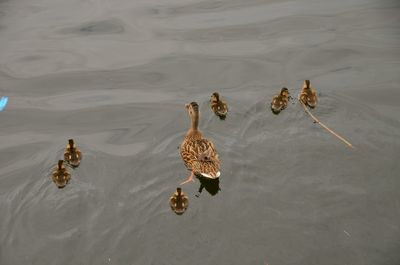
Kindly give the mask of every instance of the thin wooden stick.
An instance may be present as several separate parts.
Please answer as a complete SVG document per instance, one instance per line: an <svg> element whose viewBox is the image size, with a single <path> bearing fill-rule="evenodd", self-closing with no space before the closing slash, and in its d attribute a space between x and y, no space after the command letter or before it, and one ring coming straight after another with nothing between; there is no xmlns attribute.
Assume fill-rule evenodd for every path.
<svg viewBox="0 0 400 265"><path fill-rule="evenodd" d="M300 99L300 96L298 99L301 104L306 112L307 112L314 121L319 124L329 132L345 143L351 148L354 148L352 144L336 133L329 128L321 122L310 112L306 106Z"/></svg>

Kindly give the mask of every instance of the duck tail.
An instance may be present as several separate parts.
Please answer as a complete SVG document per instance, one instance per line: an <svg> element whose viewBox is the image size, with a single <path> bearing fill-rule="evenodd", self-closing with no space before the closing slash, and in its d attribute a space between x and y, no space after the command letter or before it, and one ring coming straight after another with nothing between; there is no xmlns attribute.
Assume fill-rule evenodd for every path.
<svg viewBox="0 0 400 265"><path fill-rule="evenodd" d="M211 174L205 173L201 173L202 176L208 178L212 179L216 179L220 177L221 173L220 175L220 171L219 170L216 174L216 176L212 176Z"/></svg>
<svg viewBox="0 0 400 265"><path fill-rule="evenodd" d="M217 116L221 119L219 120L225 120L226 119L226 115L219 115Z"/></svg>

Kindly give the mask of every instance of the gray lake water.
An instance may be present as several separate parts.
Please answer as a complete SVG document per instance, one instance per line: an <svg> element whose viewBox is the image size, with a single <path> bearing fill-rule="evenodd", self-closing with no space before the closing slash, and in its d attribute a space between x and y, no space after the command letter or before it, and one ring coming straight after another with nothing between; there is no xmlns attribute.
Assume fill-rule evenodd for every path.
<svg viewBox="0 0 400 265"><path fill-rule="evenodd" d="M72 0L0 0L0 96L9 96L9 104L0 114L0 264L101 264L178 265L182 264L357 265L400 265L400 107L398 103L400 95L400 2L396 0L284 1L272 0L136 0ZM168 206L169 197L188 175L177 149L190 124L183 104L197 100L201 111L200 127L206 137L214 141L222 161L220 191L213 196L204 189L198 198L199 181L183 186L183 191L189 196L190 206L184 215L176 216ZM351 149L313 122L298 103L292 104L279 115L273 115L268 107L272 97L285 85L295 97L304 79L309 79L320 94L319 105L313 112L320 120L350 141L355 148ZM72 171L72 181L63 189L58 189L51 180L51 173L69 138L74 138L84 155L81 166ZM229 103L230 111L225 121L219 120L210 110L208 100L215 90Z"/></svg>

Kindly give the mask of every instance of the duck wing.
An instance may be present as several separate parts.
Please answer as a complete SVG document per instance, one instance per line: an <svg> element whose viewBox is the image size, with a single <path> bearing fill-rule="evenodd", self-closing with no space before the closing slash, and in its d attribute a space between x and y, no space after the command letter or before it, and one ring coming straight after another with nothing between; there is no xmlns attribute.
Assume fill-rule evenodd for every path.
<svg viewBox="0 0 400 265"><path fill-rule="evenodd" d="M220 163L219 156L213 143L205 138L200 139L188 139L182 144L181 149L181 156L187 168L191 170L195 175L199 176L203 176L209 178L218 178L220 174L219 170L220 168Z"/></svg>

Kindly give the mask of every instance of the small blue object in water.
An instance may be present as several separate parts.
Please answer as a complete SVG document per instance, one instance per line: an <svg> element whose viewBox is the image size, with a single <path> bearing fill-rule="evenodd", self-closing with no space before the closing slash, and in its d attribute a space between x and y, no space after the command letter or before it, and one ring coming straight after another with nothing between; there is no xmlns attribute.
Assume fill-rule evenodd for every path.
<svg viewBox="0 0 400 265"><path fill-rule="evenodd" d="M8 98L7 96L3 96L0 100L0 112L3 111L6 106L8 102Z"/></svg>

